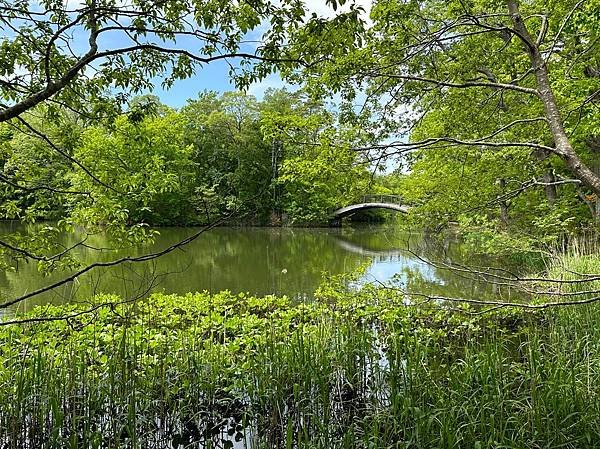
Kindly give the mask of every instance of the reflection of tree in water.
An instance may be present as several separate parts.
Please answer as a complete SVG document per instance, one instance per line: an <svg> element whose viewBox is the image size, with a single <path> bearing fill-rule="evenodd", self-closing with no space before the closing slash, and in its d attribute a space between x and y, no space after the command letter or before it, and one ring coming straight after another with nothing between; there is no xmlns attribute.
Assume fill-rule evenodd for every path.
<svg viewBox="0 0 600 449"><path fill-rule="evenodd" d="M340 273L357 267L362 259L356 255L341 254L326 233L307 230L279 229L220 229L208 235L204 243L188 247L186 253L193 253L192 267L188 271L197 277L195 290L208 288L213 291L228 289L232 291L247 291L258 294L286 294L292 296L313 291L321 280L322 272Z"/></svg>
<svg viewBox="0 0 600 449"><path fill-rule="evenodd" d="M353 271L366 262L371 262L364 282L387 281L395 274L402 285L416 292L474 297L494 294L493 287L484 283L466 279L449 270L437 268L420 259L456 263L485 264L490 261L477 261L467 254L460 242L449 238L442 240L419 234L378 227L334 229L246 228L220 228L212 230L187 246L151 262L123 264L109 269L96 269L77 280L42 296L32 298L22 307L29 308L36 304L71 301L75 298L85 300L97 292L116 293L125 297L135 296L156 282L155 290L173 293L208 290L215 292L227 289L233 292L249 292L256 295L275 294L297 297L310 296L321 282L323 272L338 274ZM128 255L138 256L163 249L190 235L195 230L183 228L163 228L154 244L120 250L110 250L114 245L104 235L91 236L86 242L91 248L77 248L78 256L87 264L98 261L110 261ZM4 272L0 280L0 294L5 298L11 298L63 278L66 272L56 272L45 278L40 275L35 264L20 264L18 272ZM75 243L83 236L71 234L64 236L63 243L66 247Z"/></svg>
<svg viewBox="0 0 600 449"><path fill-rule="evenodd" d="M390 262L387 271L384 263L372 265L363 281L367 282L381 282L400 287L411 292L442 296L487 299L515 297L516 293L480 278L476 275L449 269L444 265L457 265L468 268L470 266L502 266L502 261L483 256L475 256L453 235L434 236L421 233L408 233L390 228L379 233L352 231L335 236L341 247L358 254L370 256L382 262Z"/></svg>
<svg viewBox="0 0 600 449"><path fill-rule="evenodd" d="M203 235L197 240L181 249L148 263L127 263L108 269L96 269L76 281L45 295L33 298L26 306L47 302L65 302L73 298L86 299L95 292L109 292L127 296L134 295L155 280L159 282L157 289L171 293L181 293L206 290L217 291L228 289L234 292L248 292L259 295L272 294L285 294L293 297L312 293L321 281L323 271L336 274L356 269L366 258L340 250L329 234L329 230L249 228L218 228ZM123 250L109 250L114 245L104 237L99 235L89 238L87 242L93 248L78 248L78 254L85 264L100 261L110 261L127 255L136 256L159 250L177 242L191 234L194 230L182 228L164 228L154 244ZM35 265L31 264L19 268L18 272L6 274L5 279L0 281L0 293L6 297L13 297L64 277L66 273L58 272L44 278L39 274ZM63 241L65 245L75 243L81 236L65 235Z"/></svg>

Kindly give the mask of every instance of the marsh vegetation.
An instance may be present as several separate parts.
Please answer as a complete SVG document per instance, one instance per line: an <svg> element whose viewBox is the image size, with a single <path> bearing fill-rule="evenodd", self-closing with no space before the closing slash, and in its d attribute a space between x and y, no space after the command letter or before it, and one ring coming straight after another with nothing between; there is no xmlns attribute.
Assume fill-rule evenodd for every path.
<svg viewBox="0 0 600 449"><path fill-rule="evenodd" d="M600 399L595 393L600 374L600 341L597 305L546 309L501 308L482 314L479 308L462 305L451 309L432 302L408 305L405 295L370 286L354 292L344 288L346 279L332 278L322 285L311 303L298 303L284 297L260 297L232 293L173 295L155 294L146 300L127 303L113 297L97 296L95 312L81 314L82 306L58 306L36 311L31 317L70 317L52 322L32 322L2 330L0 439L5 448L86 447L178 448L283 447L353 447L593 447L600 437ZM598 266L598 256L565 260L572 270ZM598 289L598 280L588 284Z"/></svg>

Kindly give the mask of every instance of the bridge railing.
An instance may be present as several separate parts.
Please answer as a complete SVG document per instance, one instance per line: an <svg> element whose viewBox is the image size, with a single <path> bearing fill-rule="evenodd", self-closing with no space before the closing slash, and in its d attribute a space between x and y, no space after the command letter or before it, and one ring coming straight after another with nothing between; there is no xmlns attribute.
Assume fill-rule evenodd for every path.
<svg viewBox="0 0 600 449"><path fill-rule="evenodd" d="M403 200L402 196L398 195L380 194L371 194L363 196L361 201L364 203L384 203L401 205L403 204Z"/></svg>
<svg viewBox="0 0 600 449"><path fill-rule="evenodd" d="M404 201L402 196L398 195L382 194L368 194L361 197L357 198L353 201L348 202L347 206L352 204L369 203L379 203L401 205L405 205L405 201ZM329 214L339 209L342 206L338 207L329 208L328 211Z"/></svg>

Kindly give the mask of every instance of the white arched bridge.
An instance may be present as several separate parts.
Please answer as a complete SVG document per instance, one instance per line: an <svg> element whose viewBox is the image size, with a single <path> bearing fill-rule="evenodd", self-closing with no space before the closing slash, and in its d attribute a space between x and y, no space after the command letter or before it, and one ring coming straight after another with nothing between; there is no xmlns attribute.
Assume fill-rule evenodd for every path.
<svg viewBox="0 0 600 449"><path fill-rule="evenodd" d="M405 204L401 196L397 195L365 195L359 202L336 209L330 213L329 222L330 226L341 226L341 219L362 211L372 209L386 209L404 213L408 213L411 207Z"/></svg>

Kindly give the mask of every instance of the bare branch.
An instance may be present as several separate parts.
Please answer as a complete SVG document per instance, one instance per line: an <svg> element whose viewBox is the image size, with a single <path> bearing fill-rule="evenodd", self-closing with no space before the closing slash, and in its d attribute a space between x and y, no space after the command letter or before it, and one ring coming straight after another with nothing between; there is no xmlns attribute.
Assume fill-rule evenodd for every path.
<svg viewBox="0 0 600 449"><path fill-rule="evenodd" d="M450 137L439 137L437 138L431 138L416 142L394 142L387 144L382 144L365 147L360 147L353 149L356 151L363 151L377 149L381 149L396 148L404 152L412 151L427 148L433 147L437 144L442 143L447 143L453 146L473 146L497 148L516 147L541 149L555 153L555 148L531 142L511 142L485 141L489 137L484 137L480 140L468 141Z"/></svg>
<svg viewBox="0 0 600 449"><path fill-rule="evenodd" d="M54 255L50 256L40 256L33 253L25 249L16 246L6 241L0 239L0 245L6 248L27 258L39 261L47 262L51 262L58 259L62 258L66 254L72 250L84 244L88 237L86 236L84 239L66 248L62 251Z"/></svg>
<svg viewBox="0 0 600 449"><path fill-rule="evenodd" d="M419 76L388 73L370 72L369 75L376 77L386 77L390 79L397 79L422 82L442 87L459 88L470 88L474 87L495 88L503 90L510 90L525 93L539 97L539 93L537 89L530 88L512 84L501 83L488 81L488 82L469 81L461 82L455 82L445 81Z"/></svg>
<svg viewBox="0 0 600 449"><path fill-rule="evenodd" d="M414 296L431 300L475 305L525 309L540 310L558 307L575 306L590 304L600 301L600 296L579 300L560 301L536 303L521 303L501 301L482 300L466 298L451 297L402 292L409 296Z"/></svg>
<svg viewBox="0 0 600 449"><path fill-rule="evenodd" d="M4 309L14 305L32 297L36 296L54 289L62 285L72 282L84 274L99 267L110 267L129 262L146 262L155 259L179 249L195 240L202 234L219 225L232 216L234 212L231 213L202 228L188 237L160 251L139 256L131 257L125 257L111 261L105 262L95 262L60 280L10 300L0 303L0 309Z"/></svg>
<svg viewBox="0 0 600 449"><path fill-rule="evenodd" d="M46 143L55 151L69 161L76 165L81 169L92 179L97 183L110 190L116 193L123 194L123 192L120 192L110 185L101 180L97 177L84 165L78 160L60 148L51 141L45 134L38 130L26 121L21 115L15 118L20 122L29 130Z"/></svg>
<svg viewBox="0 0 600 449"><path fill-rule="evenodd" d="M600 274L586 274L582 279L558 279L542 277L535 277L521 276L508 270L494 267L486 267L486 271L472 267L466 267L453 264L449 264L442 262L434 262L424 258L408 248L404 250L419 260L436 268L454 271L460 273L475 274L485 279L492 278L513 283L519 282L526 283L572 284L578 284L596 281L600 281ZM497 274L501 272L505 273L505 275Z"/></svg>
<svg viewBox="0 0 600 449"><path fill-rule="evenodd" d="M1 173L0 174L0 181L13 187L16 189L25 191L29 192L33 192L43 190L59 194L78 195L87 196L92 198L90 192L59 189L44 185L28 185L28 186L20 184L16 181L9 178Z"/></svg>
<svg viewBox="0 0 600 449"><path fill-rule="evenodd" d="M131 298L119 301L110 301L100 303L86 309L67 314L56 316L39 316L13 319L9 320L0 320L0 327L5 326L38 323L61 321L69 322L73 319L92 314L103 308L108 308L115 312L115 307L132 303L133 303L144 297L156 286L155 282L151 282L142 292Z"/></svg>
<svg viewBox="0 0 600 449"><path fill-rule="evenodd" d="M565 17L559 29L545 58L545 62L547 63L552 54L565 27L571 19L576 10L587 0L579 0L574 6ZM538 42L538 45L542 43Z"/></svg>

